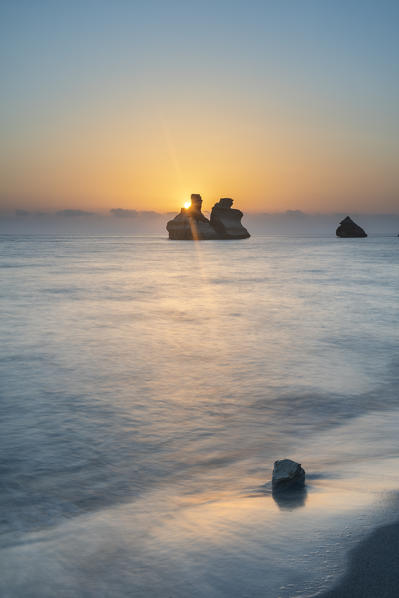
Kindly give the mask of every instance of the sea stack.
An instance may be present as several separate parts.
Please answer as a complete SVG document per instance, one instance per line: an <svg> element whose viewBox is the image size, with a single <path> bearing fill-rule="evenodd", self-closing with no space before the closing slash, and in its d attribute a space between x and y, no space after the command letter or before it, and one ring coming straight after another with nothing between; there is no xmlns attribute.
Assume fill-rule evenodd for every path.
<svg viewBox="0 0 399 598"><path fill-rule="evenodd" d="M336 236L343 238L362 238L367 237L367 233L348 216L342 220L340 224L336 230Z"/></svg>
<svg viewBox="0 0 399 598"><path fill-rule="evenodd" d="M195 240L218 239L216 231L212 228L208 219L203 215L201 210L202 204L202 199L200 194L191 194L191 205L186 208L182 208L180 213L174 219L169 221L166 227L169 233L169 238L173 240Z"/></svg>
<svg viewBox="0 0 399 598"><path fill-rule="evenodd" d="M243 214L240 210L232 209L233 200L229 198L222 198L213 206L210 221L202 214L202 199L200 194L191 194L191 203L189 207L182 208L180 213L173 219L168 222L166 227L169 234L169 238L173 240L215 240L244 239L250 237L248 231L242 226L241 221Z"/></svg>
<svg viewBox="0 0 399 598"><path fill-rule="evenodd" d="M217 231L221 238L226 239L241 239L248 238L251 236L246 229L242 226L241 221L243 214L240 210L232 208L233 200L230 198L222 198L214 206L211 213L210 223L213 228Z"/></svg>

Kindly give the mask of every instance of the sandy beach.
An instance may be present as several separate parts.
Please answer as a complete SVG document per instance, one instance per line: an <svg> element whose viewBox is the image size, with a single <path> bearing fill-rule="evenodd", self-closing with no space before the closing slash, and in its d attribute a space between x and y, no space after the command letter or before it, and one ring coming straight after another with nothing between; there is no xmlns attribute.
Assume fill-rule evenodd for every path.
<svg viewBox="0 0 399 598"><path fill-rule="evenodd" d="M392 598L398 595L399 581L399 521L398 523L380 527L375 530L355 548L350 552L347 567L347 571L339 583L331 590L318 595L323 598Z"/></svg>

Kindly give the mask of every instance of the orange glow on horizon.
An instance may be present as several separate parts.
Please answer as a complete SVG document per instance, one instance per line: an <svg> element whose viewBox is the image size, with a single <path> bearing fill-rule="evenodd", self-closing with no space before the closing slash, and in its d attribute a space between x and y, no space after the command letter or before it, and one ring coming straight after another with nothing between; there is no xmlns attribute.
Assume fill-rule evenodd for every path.
<svg viewBox="0 0 399 598"><path fill-rule="evenodd" d="M266 129L248 118L247 124L236 125L241 121L227 110L222 117L216 109L193 115L191 111L175 114L177 108L169 106L167 140L162 126L150 114L143 121L129 120L126 114L111 115L99 108L82 120L79 114L53 121L48 116L46 129L40 131L40 152L38 148L39 133L34 130L28 136L25 130L13 138L13 151L0 167L0 202L4 208L21 208L29 210L60 210L71 207L96 212L107 211L114 208L176 212L192 191L197 190L202 194L204 211L209 210L222 196L234 198L236 207L246 212L280 212L297 209L307 212L376 211L376 197L380 198L378 209L398 211L394 205L397 195L397 165L394 152L374 150L379 144L366 144L368 151L358 147L357 138L349 126L345 132L346 143L344 147L334 128L326 126L321 136L316 122L311 120L287 122L277 119ZM76 129L82 132L78 139L75 133Z"/></svg>

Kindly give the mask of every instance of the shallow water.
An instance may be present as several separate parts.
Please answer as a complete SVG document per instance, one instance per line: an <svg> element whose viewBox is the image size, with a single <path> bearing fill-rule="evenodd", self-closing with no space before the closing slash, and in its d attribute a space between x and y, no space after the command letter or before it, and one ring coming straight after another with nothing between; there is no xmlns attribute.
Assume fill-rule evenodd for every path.
<svg viewBox="0 0 399 598"><path fill-rule="evenodd" d="M0 410L1 524L0 592L2 596L216 596L307 596L330 585L341 571L345 550L373 524L389 516L389 492L399 488L397 426L399 422L398 371L398 238L361 239L258 237L238 242L171 242L162 237L37 237L3 235L0 239L0 353L1 399ZM292 504L276 504L268 485L274 460L287 456L301 461L309 475L307 492Z"/></svg>

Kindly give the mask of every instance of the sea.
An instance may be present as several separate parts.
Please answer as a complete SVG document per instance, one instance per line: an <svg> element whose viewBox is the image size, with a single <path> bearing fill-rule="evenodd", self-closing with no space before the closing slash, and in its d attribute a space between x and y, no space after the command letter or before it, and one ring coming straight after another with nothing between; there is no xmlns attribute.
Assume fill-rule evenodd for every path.
<svg viewBox="0 0 399 598"><path fill-rule="evenodd" d="M395 520L399 478L399 309L399 239L393 236L343 240L332 237L256 236L240 241L170 241L162 234L141 236L85 236L5 235L0 236L0 597L4 598L258 598L308 597L322 595L344 575L350 550L379 524ZM306 472L306 489L286 496L272 494L271 479L274 460L289 458L301 463Z"/></svg>

